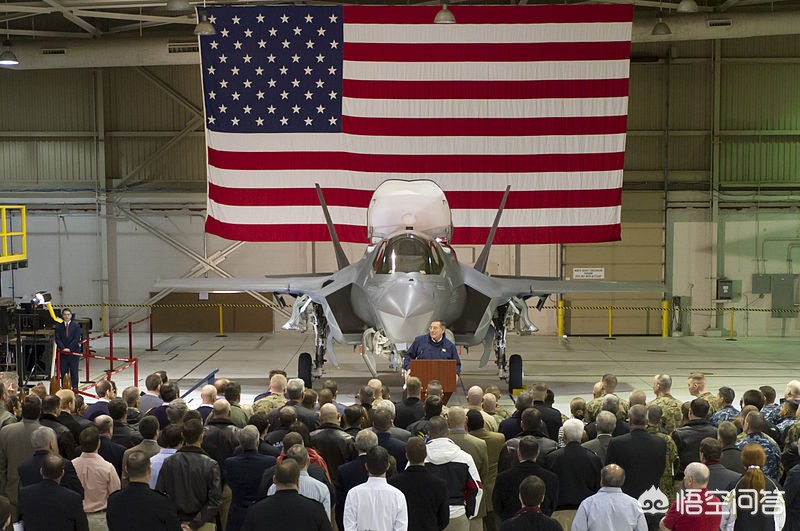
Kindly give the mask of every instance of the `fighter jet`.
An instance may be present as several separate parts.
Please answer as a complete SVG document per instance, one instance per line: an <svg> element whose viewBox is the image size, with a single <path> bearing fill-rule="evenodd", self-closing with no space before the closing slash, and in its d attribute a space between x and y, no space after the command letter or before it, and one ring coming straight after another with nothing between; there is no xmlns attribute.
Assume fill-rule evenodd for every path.
<svg viewBox="0 0 800 531"><path fill-rule="evenodd" d="M474 265L461 263L449 243L453 230L451 212L444 191L431 180L387 180L376 189L368 206L367 219L369 243L361 259L350 264L338 238L321 188L317 184L317 191L335 251L338 269L335 273L292 277L178 279L157 281L154 288L186 292L243 291L270 292L277 296L294 296L291 317L282 328L305 332L310 328L315 336L315 353L299 358L299 373L306 381L323 376L326 360L336 365L335 344L360 345L363 360L373 376L378 373L377 358L386 358L392 369L401 370L403 354L415 337L425 333L432 319L441 319L447 323L447 335L457 345L468 347L483 344L480 366L485 368L493 352L499 378L506 379L510 376L506 351L506 337L510 328L525 336L538 330L528 316L528 298L538 297L537 308L541 309L551 294L630 291L663 292L663 284L646 282L570 281L525 277L491 277L486 272L489 254L510 188L506 189L486 242ZM512 378L522 381L520 360L512 369Z"/></svg>

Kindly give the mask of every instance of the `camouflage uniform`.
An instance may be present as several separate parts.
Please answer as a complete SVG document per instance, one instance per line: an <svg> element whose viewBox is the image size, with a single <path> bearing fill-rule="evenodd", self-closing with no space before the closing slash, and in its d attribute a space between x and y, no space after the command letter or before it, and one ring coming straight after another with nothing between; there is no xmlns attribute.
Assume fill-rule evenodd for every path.
<svg viewBox="0 0 800 531"><path fill-rule="evenodd" d="M697 398L702 398L708 402L709 406L709 410L706 418L709 418L714 414L721 409L718 397L715 396L708 391L696 397ZM687 400L686 404L690 404L692 402Z"/></svg>
<svg viewBox="0 0 800 531"><path fill-rule="evenodd" d="M781 407L780 404L770 404L761 409L762 414L766 420L776 426L780 421L780 411Z"/></svg>
<svg viewBox="0 0 800 531"><path fill-rule="evenodd" d="M798 419L795 417L784 419L777 423L776 427L781 434L785 434L787 429L794 425ZM786 439L786 437L783 438Z"/></svg>
<svg viewBox="0 0 800 531"><path fill-rule="evenodd" d="M602 403L606 395L604 395L590 401L586 406L586 416L585 420L587 423L596 421L597 416L602 409ZM629 405L628 401L621 398L614 393L612 393L620 399L620 408L617 414L618 420L627 420L628 416Z"/></svg>
<svg viewBox="0 0 800 531"><path fill-rule="evenodd" d="M732 405L728 405L715 413L710 417L709 422L712 426L717 427L723 422L726 421L732 422L740 414L739 410L735 409Z"/></svg>
<svg viewBox="0 0 800 531"><path fill-rule="evenodd" d="M675 501L676 493L674 479L674 472L678 469L680 461L677 447L673 439L668 435L661 432L658 426L653 426L649 425L646 430L647 432L665 440L667 448L665 464L665 468L662 474L659 484L659 488L667 497L671 503Z"/></svg>
<svg viewBox="0 0 800 531"><path fill-rule="evenodd" d="M269 394L267 397L260 399L253 404L253 414L261 412L268 414L272 411L278 409L287 403L287 399L282 394Z"/></svg>
<svg viewBox="0 0 800 531"><path fill-rule="evenodd" d="M777 481L782 472L781 453L779 447L772 438L762 433L751 433L736 443L737 448L742 449L748 444L758 444L764 449L766 456L766 462L763 468L764 474Z"/></svg>
<svg viewBox="0 0 800 531"><path fill-rule="evenodd" d="M797 441L800 436L800 423L796 423L792 425L784 435L784 446L787 447L792 443Z"/></svg>
<svg viewBox="0 0 800 531"><path fill-rule="evenodd" d="M662 415L661 424L668 434L672 433L675 429L681 425L682 419L681 402L673 397L669 394L664 395L656 398L649 403L647 407L655 405L659 406L662 411Z"/></svg>

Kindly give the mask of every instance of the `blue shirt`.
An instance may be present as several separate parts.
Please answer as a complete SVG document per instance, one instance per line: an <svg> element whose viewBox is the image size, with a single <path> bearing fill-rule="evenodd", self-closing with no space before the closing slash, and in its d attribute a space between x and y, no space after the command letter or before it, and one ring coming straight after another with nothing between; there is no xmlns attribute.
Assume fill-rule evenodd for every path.
<svg viewBox="0 0 800 531"><path fill-rule="evenodd" d="M623 531L627 530L646 531L648 527L643 513L640 508L637 500L622 492L620 487L601 487L597 494L587 498L580 504L572 525L572 531Z"/></svg>
<svg viewBox="0 0 800 531"><path fill-rule="evenodd" d="M452 359L456 361L456 372L460 375L461 362L455 345L443 335L439 342L434 342L430 335L426 334L421 336L416 337L405 353L403 365L404 370L410 370L410 359L433 360L443 360Z"/></svg>
<svg viewBox="0 0 800 531"><path fill-rule="evenodd" d="M736 443L737 448L741 450L748 444L758 444L764 449L766 456L766 462L762 469L764 474L776 481L779 476L781 461L781 452L775 442L768 438L762 433L752 433Z"/></svg>
<svg viewBox="0 0 800 531"><path fill-rule="evenodd" d="M712 426L717 427L723 422L726 421L732 422L734 418L738 416L740 412L735 408L731 405L728 405L723 408L715 413L710 417L709 422Z"/></svg>

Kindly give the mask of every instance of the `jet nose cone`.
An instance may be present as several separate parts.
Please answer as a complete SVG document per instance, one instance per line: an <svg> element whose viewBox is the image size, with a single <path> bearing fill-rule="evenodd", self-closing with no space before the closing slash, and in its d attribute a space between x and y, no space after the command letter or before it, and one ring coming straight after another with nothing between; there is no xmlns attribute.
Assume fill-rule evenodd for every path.
<svg viewBox="0 0 800 531"><path fill-rule="evenodd" d="M434 298L428 286L423 285L413 278L394 281L384 292L376 307L377 312L388 336L395 341L409 341L426 330L435 310Z"/></svg>

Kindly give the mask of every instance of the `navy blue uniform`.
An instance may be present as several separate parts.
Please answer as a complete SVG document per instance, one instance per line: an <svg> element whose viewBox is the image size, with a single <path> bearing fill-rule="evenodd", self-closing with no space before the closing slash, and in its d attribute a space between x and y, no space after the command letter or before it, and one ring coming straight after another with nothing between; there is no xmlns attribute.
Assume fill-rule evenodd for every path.
<svg viewBox="0 0 800 531"><path fill-rule="evenodd" d="M433 360L444 360L451 359L456 361L456 372L460 375L461 366L461 362L455 345L443 335L439 342L434 342L430 335L426 334L421 336L416 337L406 352L404 358L403 369L410 370L410 362L412 359Z"/></svg>
<svg viewBox="0 0 800 531"><path fill-rule="evenodd" d="M80 354L81 350L80 343L82 334L80 324L73 321L65 322L56 324L55 329L55 340L59 350L68 349L74 353ZM77 389L79 381L78 372L80 357L72 354L62 353L60 360L60 379L66 372L70 374L72 388Z"/></svg>

